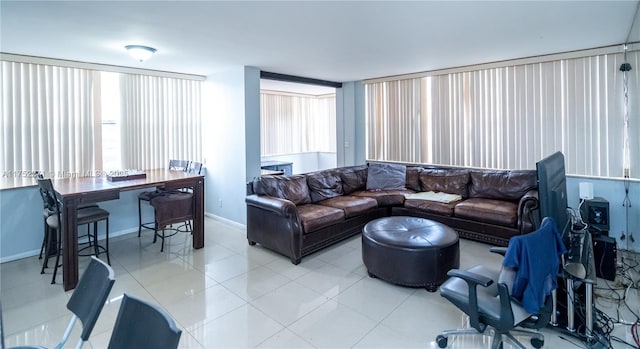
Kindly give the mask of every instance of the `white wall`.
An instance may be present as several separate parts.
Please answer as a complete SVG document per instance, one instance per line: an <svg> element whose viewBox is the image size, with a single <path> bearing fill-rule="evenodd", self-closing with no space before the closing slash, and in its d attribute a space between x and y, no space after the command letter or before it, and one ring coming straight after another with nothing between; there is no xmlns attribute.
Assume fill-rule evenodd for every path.
<svg viewBox="0 0 640 349"><path fill-rule="evenodd" d="M207 164L207 171L205 185L205 211L242 224L246 224L246 207L244 201L246 194L246 182L260 173L260 140L259 97L260 85L259 70L251 67L236 67L207 77L203 90L203 123L204 135L203 154Z"/></svg>
<svg viewBox="0 0 640 349"><path fill-rule="evenodd" d="M337 166L337 160L336 153L317 152L317 166L318 170L325 169L336 168Z"/></svg>
<svg viewBox="0 0 640 349"><path fill-rule="evenodd" d="M307 152L303 153L285 154L281 155L267 156L262 157L262 161L273 161L292 162L292 174L298 174L307 173L337 167L336 162L336 153L324 152Z"/></svg>

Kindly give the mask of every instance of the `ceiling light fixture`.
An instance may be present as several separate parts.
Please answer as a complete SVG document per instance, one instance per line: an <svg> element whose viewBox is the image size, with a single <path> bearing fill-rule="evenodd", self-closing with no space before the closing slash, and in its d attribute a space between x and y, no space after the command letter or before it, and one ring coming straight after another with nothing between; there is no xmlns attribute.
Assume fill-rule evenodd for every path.
<svg viewBox="0 0 640 349"><path fill-rule="evenodd" d="M125 47L133 58L141 62L142 62L150 58L157 50L154 48L146 46L140 45L127 45Z"/></svg>

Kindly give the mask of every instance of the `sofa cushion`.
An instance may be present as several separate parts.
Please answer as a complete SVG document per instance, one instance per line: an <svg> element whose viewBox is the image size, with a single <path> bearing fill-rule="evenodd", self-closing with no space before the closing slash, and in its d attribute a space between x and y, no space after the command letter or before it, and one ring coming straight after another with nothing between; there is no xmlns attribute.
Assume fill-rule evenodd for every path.
<svg viewBox="0 0 640 349"><path fill-rule="evenodd" d="M307 183L309 187L310 195L312 203L343 195L343 191L342 180L336 171L321 171L307 174Z"/></svg>
<svg viewBox="0 0 640 349"><path fill-rule="evenodd" d="M370 191L359 191L351 193L351 195L363 197L375 198L377 202L379 207L388 206L399 206L403 205L405 198L404 194L411 193L415 192L411 190L406 189L404 190L392 190Z"/></svg>
<svg viewBox="0 0 640 349"><path fill-rule="evenodd" d="M421 191L420 178L420 172L422 171L422 167L414 166L407 166L406 169L406 188L409 189L413 190L418 192Z"/></svg>
<svg viewBox="0 0 640 349"><path fill-rule="evenodd" d="M406 188L406 166L404 165L388 163L370 163L369 166L366 187L367 190L402 190Z"/></svg>
<svg viewBox="0 0 640 349"><path fill-rule="evenodd" d="M427 192L420 192L412 194L405 194L405 199L411 199L420 200L433 201L445 203L449 203L462 200L461 196L457 194L452 194L441 192L436 192L431 191Z"/></svg>
<svg viewBox="0 0 640 349"><path fill-rule="evenodd" d="M310 202L309 188L308 189L306 176L300 175L287 176L277 175L274 176L268 175L259 177L254 180L254 189L258 195L266 195L289 200L293 202L295 205L306 204Z"/></svg>
<svg viewBox="0 0 640 349"><path fill-rule="evenodd" d="M450 169L423 169L420 173L420 180L422 191L428 191L441 192L461 195L463 199L468 197L467 185L469 181L469 174L468 170Z"/></svg>
<svg viewBox="0 0 640 349"><path fill-rule="evenodd" d="M367 212L369 210L377 207L377 201L373 198L353 196L348 195L346 196L340 196L321 201L316 204L337 208L344 210L346 218L357 216Z"/></svg>
<svg viewBox="0 0 640 349"><path fill-rule="evenodd" d="M474 198L482 198L517 201L529 191L537 187L537 177L535 171L503 171L495 170L474 171L470 171L471 184L469 187L469 197Z"/></svg>
<svg viewBox="0 0 640 349"><path fill-rule="evenodd" d="M366 186L367 179L368 173L368 169L367 165L362 165L358 166L355 166L339 169L339 174L341 178L343 187L343 191L345 195L349 194L354 191L365 190Z"/></svg>
<svg viewBox="0 0 640 349"><path fill-rule="evenodd" d="M345 215L344 210L327 206L312 204L306 204L304 205L297 206L298 213L303 227L304 233L310 233L328 226L330 226L344 221Z"/></svg>
<svg viewBox="0 0 640 349"><path fill-rule="evenodd" d="M410 209L443 215L448 216L453 216L454 212L454 208L457 202L445 203L433 201L414 199L406 199L404 203L404 207Z"/></svg>
<svg viewBox="0 0 640 349"><path fill-rule="evenodd" d="M517 226L517 216L518 204L513 202L489 199L475 198L470 198L457 204L454 209L454 215L457 217L476 220L480 221L504 226L515 227Z"/></svg>

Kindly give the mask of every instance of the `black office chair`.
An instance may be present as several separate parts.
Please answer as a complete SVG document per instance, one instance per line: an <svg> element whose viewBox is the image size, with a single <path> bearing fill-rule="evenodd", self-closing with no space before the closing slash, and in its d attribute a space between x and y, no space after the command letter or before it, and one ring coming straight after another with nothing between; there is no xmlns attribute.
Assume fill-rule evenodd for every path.
<svg viewBox="0 0 640 349"><path fill-rule="evenodd" d="M150 191L141 192L138 196L138 204L139 222L138 237L142 236L141 235L142 228L153 230L155 230L154 222L142 223L142 207L141 203L144 201L149 202L156 196L164 194L165 190L162 188L156 188L156 190ZM168 169L175 171L187 171L189 167L190 162L186 160L170 160L169 163ZM155 243L155 236L154 241Z"/></svg>
<svg viewBox="0 0 640 349"><path fill-rule="evenodd" d="M474 334L484 333L487 327L493 327L492 349L503 348L503 339L508 341L517 348L525 348L512 334L517 334L531 336L532 347L539 348L544 345L544 336L535 330L542 328L550 321L552 310L552 292L557 286L557 276L560 264L560 256L566 251L555 223L551 218L545 218L538 230L532 233L511 238L508 248L491 248L492 252L505 254L501 271L484 266L475 266L466 270L453 269L447 273L451 278L440 287L441 295L469 316L469 321L472 328L444 331L435 338L439 348L445 348L448 344L448 338L453 335Z"/></svg>
<svg viewBox="0 0 640 349"><path fill-rule="evenodd" d="M178 347L181 331L170 316L160 308L154 305L130 296L124 293L122 301L108 347L108 349L134 348L139 349L174 349Z"/></svg>
<svg viewBox="0 0 640 349"><path fill-rule="evenodd" d="M81 348L88 339L106 302L115 281L114 274L112 268L97 258L93 257L79 281L67 304L67 309L74 313L61 340L55 348L63 348L70 336L77 320L80 319L82 326L82 331L78 342L75 348ZM44 348L39 346L20 346L13 349Z"/></svg>
<svg viewBox="0 0 640 349"><path fill-rule="evenodd" d="M51 179L36 178L42 196L46 211L53 212L46 218L47 230L45 233L46 238L44 260L42 265L41 274L44 274L44 270L48 267L48 259L54 256L51 248L56 247L55 253L56 259L51 283L55 284L58 268L60 266L60 257L62 253L62 231L61 204L57 198L55 192ZM109 212L98 207L87 207L77 210L77 226L87 225L87 236L88 242L87 246L79 250L79 255L94 255L98 258L102 250L106 255L108 264L110 265L109 246ZM105 241L104 246L98 245L98 222L105 221ZM85 250L89 250L88 254L81 254ZM91 232L90 225L93 224L93 231Z"/></svg>

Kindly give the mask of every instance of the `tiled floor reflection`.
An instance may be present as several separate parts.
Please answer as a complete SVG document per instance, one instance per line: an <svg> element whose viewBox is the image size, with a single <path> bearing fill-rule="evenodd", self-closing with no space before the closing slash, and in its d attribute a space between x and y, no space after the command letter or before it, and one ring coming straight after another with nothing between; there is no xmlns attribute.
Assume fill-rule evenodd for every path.
<svg viewBox="0 0 640 349"><path fill-rule="evenodd" d="M161 253L159 244L153 244L151 233L147 232L140 238L132 234L113 239L110 246L116 281L109 300L85 348L99 349L107 346L122 294L127 293L157 304L169 312L183 332L180 344L181 348L350 348L436 348L435 337L441 330L466 327L466 318L436 292L396 286L377 279L370 279L361 261L360 236L354 237L303 259L300 265L295 266L286 258L258 246L247 246L245 229L207 217L204 249L192 250L189 234L177 235L167 240L166 252ZM33 257L0 265L1 291L6 344L12 346L24 344L54 346L61 337L70 316L65 306L70 294L63 291L60 282L56 285L50 285L50 274L39 275L40 261ZM479 264L498 264L501 257L488 253L489 245L461 240L461 268ZM635 320L629 310L613 301L614 295L603 282L597 290L596 306L628 323ZM558 331L545 329L545 348L561 348L584 347L582 342ZM477 335L450 339L449 348L490 348L489 336ZM629 325L615 324L613 335L632 343ZM630 289L627 296L634 311L639 312L638 290ZM626 348L624 344L613 342L613 348ZM87 258L80 258L81 268L86 266ZM79 338L78 327L71 337ZM68 346L76 345L73 339Z"/></svg>

